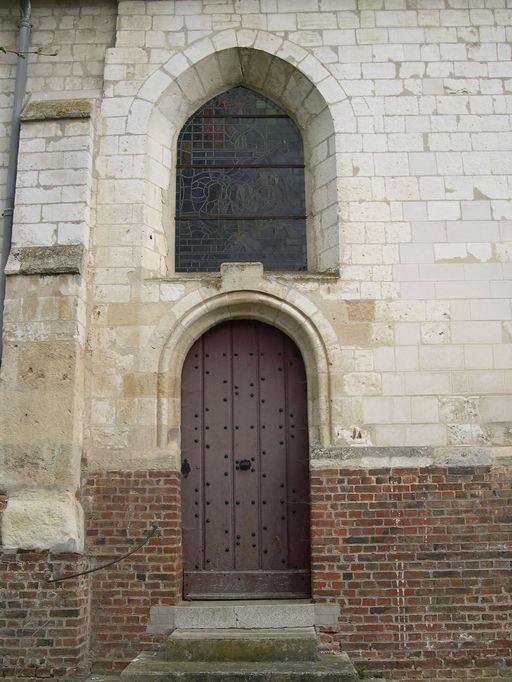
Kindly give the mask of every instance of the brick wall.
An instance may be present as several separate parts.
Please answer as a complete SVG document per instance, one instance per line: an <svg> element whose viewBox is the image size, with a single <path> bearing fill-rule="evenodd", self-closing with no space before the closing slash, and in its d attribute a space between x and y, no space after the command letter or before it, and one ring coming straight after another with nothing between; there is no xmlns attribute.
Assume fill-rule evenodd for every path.
<svg viewBox="0 0 512 682"><path fill-rule="evenodd" d="M313 588L316 600L340 604L340 617L337 631L325 629L321 636L325 642L339 642L360 664L379 669L389 667L397 678L402 670L405 679L433 679L456 676L446 671L462 669L473 679L487 676L491 667L493 680L499 676L499 665L511 660L510 618L512 613L510 560L512 556L511 474L506 470L491 470L487 467L455 467L451 468L362 470L328 469L314 472L312 482L313 564Z"/></svg>
<svg viewBox="0 0 512 682"><path fill-rule="evenodd" d="M88 579L84 576L50 584L47 579L87 570L87 558L74 554L53 555L47 552L23 551L5 551L0 558L0 599L2 606L0 610L0 676L15 679L59 677L78 673L84 669L87 663L88 643Z"/></svg>
<svg viewBox="0 0 512 682"><path fill-rule="evenodd" d="M471 679L507 679L506 663L512 664L509 624L512 613L510 565L512 541L511 477L507 471L483 467L365 470L330 468L312 471L312 545L313 593L315 601L340 604L338 627L321 629L324 646L341 645L359 666L385 671L389 679L449 679L471 675ZM164 638L147 632L151 606L178 602L181 592L179 480L174 472L103 472L90 475L85 483L83 499L88 521L88 558L39 552L5 552L0 566L6 609L0 620L4 652L4 675L61 676L78 671L87 659L87 637L90 632L90 660L94 669L122 668L138 651L159 648ZM106 563L134 549L145 539L155 523L158 531L140 551L112 566L85 577L49 584L45 580ZM87 615L89 578L91 582L90 631Z"/></svg>
<svg viewBox="0 0 512 682"><path fill-rule="evenodd" d="M93 574L91 609L91 656L97 669L121 667L140 651L158 647L163 637L146 633L151 606L162 604L174 604L181 594L181 541L178 475L168 472L133 472L105 472L89 475L86 481L83 500L87 513L88 553L97 566L126 554L142 543L156 523L157 532L141 550L119 563Z"/></svg>

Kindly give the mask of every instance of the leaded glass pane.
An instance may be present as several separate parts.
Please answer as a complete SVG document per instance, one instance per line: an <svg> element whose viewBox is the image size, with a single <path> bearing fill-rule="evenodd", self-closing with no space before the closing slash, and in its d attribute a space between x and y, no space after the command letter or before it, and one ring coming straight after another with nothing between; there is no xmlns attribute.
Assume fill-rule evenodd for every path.
<svg viewBox="0 0 512 682"><path fill-rule="evenodd" d="M257 115L286 116L283 111L268 99L242 86L238 86L227 91L207 102L201 107L197 111L194 117L209 116L252 116Z"/></svg>
<svg viewBox="0 0 512 682"><path fill-rule="evenodd" d="M272 271L285 270L306 270L305 241L303 237L304 225L302 221L281 219L273 220L180 220L177 224L177 239L180 243L180 248L177 252L176 271L181 272L198 272L217 271L222 262L259 261L263 262L266 270Z"/></svg>
<svg viewBox="0 0 512 682"><path fill-rule="evenodd" d="M183 169L179 176L177 211L180 217L196 216L207 217L231 215L246 216L303 216L304 210L303 168L232 168L223 169Z"/></svg>
<svg viewBox="0 0 512 682"><path fill-rule="evenodd" d="M289 118L233 118L219 119L195 118L188 121L180 136L181 144L179 150L178 163L185 165L218 165L222 164L241 165L303 164L302 142L299 131Z"/></svg>
<svg viewBox="0 0 512 682"><path fill-rule="evenodd" d="M269 100L243 87L237 87L211 100L201 107L182 129L178 142L176 229L176 271L214 271L225 261L262 261L266 270L302 270L306 268L306 241L303 152L301 136L293 121Z"/></svg>

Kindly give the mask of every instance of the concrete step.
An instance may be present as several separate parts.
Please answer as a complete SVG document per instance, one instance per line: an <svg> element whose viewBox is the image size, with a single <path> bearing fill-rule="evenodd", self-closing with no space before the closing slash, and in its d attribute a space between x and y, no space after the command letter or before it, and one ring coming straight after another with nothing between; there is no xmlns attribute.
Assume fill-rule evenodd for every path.
<svg viewBox="0 0 512 682"><path fill-rule="evenodd" d="M175 630L167 641L165 649L160 655L167 661L208 661L212 662L263 661L313 661L318 659L316 634L313 626L303 628L288 628L280 630L260 629L255 630L243 629L186 629Z"/></svg>
<svg viewBox="0 0 512 682"><path fill-rule="evenodd" d="M140 655L121 673L121 682L323 682L353 682L359 678L347 654L321 655L317 661L261 662L173 662L162 660L157 653L149 652Z"/></svg>
<svg viewBox="0 0 512 682"><path fill-rule="evenodd" d="M315 623L315 605L308 600L256 600L251 602L245 601L205 601L185 602L177 605L174 612L175 628L180 629L274 629L304 627L313 627Z"/></svg>

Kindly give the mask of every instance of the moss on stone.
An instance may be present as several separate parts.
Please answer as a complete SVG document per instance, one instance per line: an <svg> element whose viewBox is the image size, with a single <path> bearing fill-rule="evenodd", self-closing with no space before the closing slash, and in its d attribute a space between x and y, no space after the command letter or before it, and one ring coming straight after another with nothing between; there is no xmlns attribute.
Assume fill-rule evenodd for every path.
<svg viewBox="0 0 512 682"><path fill-rule="evenodd" d="M52 120L75 118L88 118L91 114L92 104L90 99L64 99L62 100L44 100L29 102L22 114L22 121Z"/></svg>

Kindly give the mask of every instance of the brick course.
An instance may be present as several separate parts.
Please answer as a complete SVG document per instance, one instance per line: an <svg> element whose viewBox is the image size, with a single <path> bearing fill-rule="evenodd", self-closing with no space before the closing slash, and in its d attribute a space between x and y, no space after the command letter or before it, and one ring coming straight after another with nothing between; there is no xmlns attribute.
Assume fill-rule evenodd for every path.
<svg viewBox="0 0 512 682"><path fill-rule="evenodd" d="M510 620L512 609L510 560L512 556L511 476L508 470L492 470L488 467L453 467L449 468L360 470L330 469L315 471L312 480L312 546L313 589L315 600L340 604L340 615L338 629L323 628L322 639L327 643L338 643L356 659L370 667L388 667L398 676L401 669L407 679L435 679L451 669L463 668L477 679L479 671L511 660Z"/></svg>
<svg viewBox="0 0 512 682"><path fill-rule="evenodd" d="M91 626L91 656L96 669L122 668L139 650L157 648L163 640L162 636L146 634L151 606L176 603L181 594L181 554L180 505L178 475L173 472L101 472L89 475L85 482L83 499L87 514L88 552L95 565L102 565L129 552L144 541L155 523L157 532L142 549L126 559L92 575Z"/></svg>
<svg viewBox="0 0 512 682"><path fill-rule="evenodd" d="M47 578L54 578L86 570L88 566L88 558L75 554L52 555L48 552L19 551L5 551L0 557L0 599L2 606L0 613L0 676L12 679L36 679L52 677L62 677L83 672L87 666L89 619L88 603L89 599L88 578L83 576L56 583L48 583Z"/></svg>

